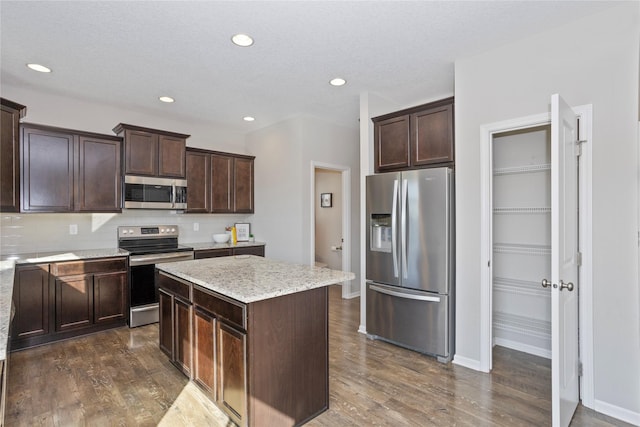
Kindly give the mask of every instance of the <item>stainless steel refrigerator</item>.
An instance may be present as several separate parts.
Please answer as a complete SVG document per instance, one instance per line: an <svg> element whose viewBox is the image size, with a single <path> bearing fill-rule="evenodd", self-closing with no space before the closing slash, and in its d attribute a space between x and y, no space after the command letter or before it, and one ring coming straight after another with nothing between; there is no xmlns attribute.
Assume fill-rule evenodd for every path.
<svg viewBox="0 0 640 427"><path fill-rule="evenodd" d="M366 322L367 334L372 338L379 338L424 353L436 356L440 362L449 362L453 355L454 333L454 174L451 168L431 168L394 173L386 173L367 176L366 212L367 222L367 240L366 267L367 273L366 310Z"/></svg>

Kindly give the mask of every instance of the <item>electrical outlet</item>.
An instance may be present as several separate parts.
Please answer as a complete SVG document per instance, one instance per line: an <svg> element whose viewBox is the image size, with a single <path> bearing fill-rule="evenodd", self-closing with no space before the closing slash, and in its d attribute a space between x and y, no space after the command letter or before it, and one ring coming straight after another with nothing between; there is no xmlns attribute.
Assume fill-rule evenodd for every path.
<svg viewBox="0 0 640 427"><path fill-rule="evenodd" d="M72 235L77 235L78 233L78 228L77 224L73 224L69 225L69 234Z"/></svg>
<svg viewBox="0 0 640 427"><path fill-rule="evenodd" d="M194 224L193 222L193 231L199 231L199 223L195 222Z"/></svg>

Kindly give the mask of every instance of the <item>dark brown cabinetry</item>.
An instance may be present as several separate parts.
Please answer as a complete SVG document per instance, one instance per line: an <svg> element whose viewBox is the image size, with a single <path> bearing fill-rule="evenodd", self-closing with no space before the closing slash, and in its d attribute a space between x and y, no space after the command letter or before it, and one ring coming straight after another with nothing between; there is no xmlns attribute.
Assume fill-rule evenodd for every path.
<svg viewBox="0 0 640 427"><path fill-rule="evenodd" d="M191 285L178 280L172 280L161 274L157 274L156 279L159 289L159 324L160 348L183 373L189 377L191 376L192 359L191 355L192 347L192 320Z"/></svg>
<svg viewBox="0 0 640 427"><path fill-rule="evenodd" d="M20 119L26 115L26 107L0 97L0 129L1 133L0 138L0 211L5 212L18 212L20 209L20 152L19 148L20 142L19 125Z"/></svg>
<svg viewBox="0 0 640 427"><path fill-rule="evenodd" d="M51 264L25 265L17 266L14 287L14 301L16 313L13 325L12 348L18 349L118 326L126 324L127 290L127 272L128 262L126 257L64 262Z"/></svg>
<svg viewBox="0 0 640 427"><path fill-rule="evenodd" d="M12 325L12 340L23 340L49 334L50 330L49 323L50 292L49 289L49 264L38 264L34 265L17 266L15 270L15 282L13 294L13 301L15 308L15 316Z"/></svg>
<svg viewBox="0 0 640 427"><path fill-rule="evenodd" d="M187 213L254 213L254 156L249 156L196 149L187 149L187 156L187 180L189 186L187 208Z"/></svg>
<svg viewBox="0 0 640 427"><path fill-rule="evenodd" d="M454 134L453 113L454 98L448 98L442 100L378 117L372 119L374 123L374 144L375 172L380 172L433 166L438 165L451 165L454 161Z"/></svg>
<svg viewBox="0 0 640 427"><path fill-rule="evenodd" d="M279 425L300 425L328 408L328 310L327 288L320 288L245 304L194 284L190 284L193 326L193 368L191 377L220 408L239 426ZM166 294L166 306L170 305L175 291L189 283L159 271L161 294ZM167 309L166 320L162 323L165 315L161 314L160 343L163 349L176 343L168 337L177 334L177 324L170 321L171 310ZM166 328L174 328L169 333ZM163 305L161 296L161 313Z"/></svg>
<svg viewBox="0 0 640 427"><path fill-rule="evenodd" d="M245 246L224 248L196 250L194 253L194 259L200 259L211 258L228 256L237 255L244 255L244 254L260 256L265 257L265 249L264 245L258 245L256 246Z"/></svg>
<svg viewBox="0 0 640 427"><path fill-rule="evenodd" d="M186 169L186 140L188 135L130 125L121 123L112 130L124 139L125 149L125 174L162 177L184 178Z"/></svg>
<svg viewBox="0 0 640 427"><path fill-rule="evenodd" d="M70 130L30 124L25 124L21 126L22 202L22 211L29 212L121 212L121 139L112 136L86 133Z"/></svg>

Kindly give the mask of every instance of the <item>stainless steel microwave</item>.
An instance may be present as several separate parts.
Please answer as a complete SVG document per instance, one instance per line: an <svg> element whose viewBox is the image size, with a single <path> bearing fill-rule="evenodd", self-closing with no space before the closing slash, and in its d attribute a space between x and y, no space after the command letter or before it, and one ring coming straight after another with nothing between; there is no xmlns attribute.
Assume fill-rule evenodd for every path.
<svg viewBox="0 0 640 427"><path fill-rule="evenodd" d="M182 210L187 208L187 180L182 179L162 178L125 175L124 202L124 208L133 209L171 209Z"/></svg>

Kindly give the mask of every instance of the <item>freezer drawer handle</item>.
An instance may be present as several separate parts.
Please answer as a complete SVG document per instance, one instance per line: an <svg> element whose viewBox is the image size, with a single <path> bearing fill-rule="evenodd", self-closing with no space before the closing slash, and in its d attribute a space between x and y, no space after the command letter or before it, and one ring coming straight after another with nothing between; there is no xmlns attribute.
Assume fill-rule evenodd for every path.
<svg viewBox="0 0 640 427"><path fill-rule="evenodd" d="M394 291L384 288L379 287L374 285L370 285L370 289L378 292L392 296L408 299L414 300L436 302L440 302L440 298L431 296L422 295L408 294L401 292Z"/></svg>

